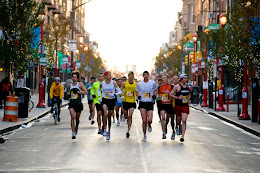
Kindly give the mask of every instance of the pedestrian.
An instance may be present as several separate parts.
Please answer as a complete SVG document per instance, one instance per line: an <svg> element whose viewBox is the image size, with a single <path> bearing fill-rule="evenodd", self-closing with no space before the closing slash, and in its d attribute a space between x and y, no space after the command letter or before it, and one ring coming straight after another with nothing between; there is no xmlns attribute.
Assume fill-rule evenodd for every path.
<svg viewBox="0 0 260 173"><path fill-rule="evenodd" d="M50 77L48 79L48 84L47 88L48 96L48 107L51 107L50 90L50 89L52 85L55 80L54 76L54 72L52 71L50 71Z"/></svg>
<svg viewBox="0 0 260 173"><path fill-rule="evenodd" d="M190 88L187 83L187 78L186 74L181 74L180 76L180 80L179 84L175 85L171 93L171 97L175 99L175 110L176 116L180 116L181 117L182 125L182 135L180 139L181 142L184 142L184 137L186 130L187 124L186 124L189 112L189 105L191 101L190 99L191 95Z"/></svg>
<svg viewBox="0 0 260 173"><path fill-rule="evenodd" d="M99 88L98 90L98 94L99 102L101 102L103 111L104 113L103 123L104 129L103 136L106 136L106 140L110 140L110 138L111 132L110 134L111 126L111 120L112 112L114 111L115 103L115 98L120 95L122 94L122 93L116 82L111 79L111 72L107 71L104 74L104 76L105 80L101 83ZM108 123L108 131L106 131L107 129L107 121ZM101 97L101 88L102 90L102 100ZM115 92L116 91L118 92Z"/></svg>
<svg viewBox="0 0 260 173"><path fill-rule="evenodd" d="M137 83L136 92L137 90L138 99L140 100L139 105L139 107L138 107L141 113L143 125L142 124L143 132L144 136L142 141L145 142L146 142L147 138L146 131L147 125L148 123L148 132L152 132L152 127L151 127L153 116L153 110L154 100L156 99L156 95L154 95L155 90L157 89L157 85L154 81L150 80L149 79L149 72L144 70L143 75L144 80Z"/></svg>
<svg viewBox="0 0 260 173"><path fill-rule="evenodd" d="M10 81L9 83L9 79L10 78L6 77L2 80L1 84L1 88L0 101L0 106L1 110L3 108L2 103L3 100L4 102L4 106L5 104L6 97L10 95L10 93L13 94L13 91L12 86Z"/></svg>
<svg viewBox="0 0 260 173"><path fill-rule="evenodd" d="M68 94L69 95L70 95L69 109L71 117L71 123L72 135L72 139L76 139L76 136L78 132L78 129L80 121L80 116L82 109L83 111L82 96L83 94L87 94L87 91L83 83L78 81L80 78L79 77L80 75L78 71L73 71L72 73L72 77L73 83L69 85ZM75 122L76 119L76 124Z"/></svg>

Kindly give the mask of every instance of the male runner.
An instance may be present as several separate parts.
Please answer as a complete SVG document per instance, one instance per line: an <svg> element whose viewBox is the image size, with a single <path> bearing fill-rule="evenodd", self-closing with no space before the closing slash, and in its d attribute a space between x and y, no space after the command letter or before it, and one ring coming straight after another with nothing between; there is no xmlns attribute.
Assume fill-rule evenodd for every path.
<svg viewBox="0 0 260 173"><path fill-rule="evenodd" d="M148 122L148 131L150 132L152 131L151 122L152 124L153 112L153 103L156 97L154 94L155 89L156 91L157 85L154 81L150 80L149 79L149 72L144 70L143 75L144 80L137 83L136 91L138 92L138 99L140 100L139 107L141 113L143 124L142 126L144 135L143 140L145 143L147 138L146 134L147 120Z"/></svg>
<svg viewBox="0 0 260 173"><path fill-rule="evenodd" d="M101 119L103 112L101 104L98 99L98 92L97 92L99 88L100 84L103 80L104 75L102 74L104 73L100 73L98 76L98 81L93 83L92 87L91 88L91 94L94 100L94 103L96 108L97 114L98 130L98 134L101 134L102 136L102 129L101 124L102 120ZM102 99L102 96L101 97Z"/></svg>
<svg viewBox="0 0 260 173"><path fill-rule="evenodd" d="M104 131L103 136L107 136L106 139L109 140L110 140L111 121L111 116L115 106L115 99L117 96L122 94L121 90L120 89L115 81L111 80L111 73L108 71L107 70L104 74L104 76L105 80L101 83L99 88L98 91L99 102L102 102L102 107L104 115L103 121ZM108 122L108 130L106 133L107 125L107 120ZM101 88L102 90L102 97L104 98L99 97L101 96ZM114 92L117 91L117 93Z"/></svg>
<svg viewBox="0 0 260 173"><path fill-rule="evenodd" d="M91 77L90 80L90 82L85 85L86 88L88 92L87 96L89 108L90 111L89 120L91 120L91 124L92 126L95 122L94 120L95 112L95 106L92 95L91 96L91 91L90 91L94 82L95 82L95 77Z"/></svg>
<svg viewBox="0 0 260 173"><path fill-rule="evenodd" d="M156 97L156 102L158 111L159 121L161 124L161 120L160 109L161 99L160 95L157 99ZM158 87L161 86L162 82L162 79L160 78L158 78Z"/></svg>
<svg viewBox="0 0 260 173"><path fill-rule="evenodd" d="M80 78L80 75L78 71L73 71L72 74L72 79L73 83L69 85L68 92L69 90L68 95L70 95L69 109L71 117L71 123L72 135L72 139L76 139L76 136L78 132L78 127L80 122L79 118L80 118L81 111L83 110L82 97L83 94L87 94L87 91L83 83L82 82L78 82ZM75 118L76 120L76 126L75 123Z"/></svg>
<svg viewBox="0 0 260 173"><path fill-rule="evenodd" d="M134 110L135 108L136 110L136 102L135 104L136 96L136 87L137 85L135 81L134 80L134 74L131 70L128 74L128 79L124 84L123 82L124 94L124 104L123 102L124 113L125 117L129 120L127 121L128 125L128 129L126 133L126 137L129 138L130 134L130 130L132 123L132 117Z"/></svg>
<svg viewBox="0 0 260 173"><path fill-rule="evenodd" d="M161 123L162 129L163 134L162 139L166 139L166 119L170 120L169 119L171 116L171 122L173 123L172 128L173 132L172 133L171 139L174 140L175 138L174 123L174 119L173 114L174 112L172 104L172 100L169 95L173 88L173 86L169 84L168 83L168 79L169 79L168 75L164 74L162 76L162 85L158 87L157 97L161 96L160 112L162 119ZM167 113L167 119L165 116Z"/></svg>
<svg viewBox="0 0 260 173"><path fill-rule="evenodd" d="M117 120L117 126L121 125L120 124L119 110L121 107L121 114L122 116L123 103L122 105L124 97L122 93L122 95L118 95L117 98L116 103L115 101L116 105L115 108ZM123 91L122 88L123 90L122 84L122 80L120 77L117 81L117 83L123 94Z"/></svg>
<svg viewBox="0 0 260 173"><path fill-rule="evenodd" d="M188 87L187 82L187 78L186 74L181 74L180 77L180 83L175 86L174 87L171 93L171 97L175 99L175 110L176 116L181 116L182 126L182 135L180 139L181 142L184 142L184 137L186 129L186 122L188 117L189 111L189 105L191 101L190 98L191 97L189 85Z"/></svg>

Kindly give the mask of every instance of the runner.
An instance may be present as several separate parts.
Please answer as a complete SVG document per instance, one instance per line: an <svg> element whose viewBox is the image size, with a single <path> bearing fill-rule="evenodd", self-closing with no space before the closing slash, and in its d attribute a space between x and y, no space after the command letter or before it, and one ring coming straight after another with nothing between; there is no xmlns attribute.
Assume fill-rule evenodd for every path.
<svg viewBox="0 0 260 173"><path fill-rule="evenodd" d="M88 92L87 96L89 108L90 111L89 120L91 120L91 125L92 125L96 122L94 121L95 111L95 106L92 95L91 94L91 90L92 86L95 81L95 77L91 77L90 80L90 82L85 85L86 88Z"/></svg>
<svg viewBox="0 0 260 173"><path fill-rule="evenodd" d="M71 117L71 123L72 135L72 139L76 139L76 136L78 132L78 128L79 126L80 120L79 120L82 109L83 111L82 96L83 94L87 94L87 91L83 83L82 82L78 82L80 78L79 77L80 75L78 71L73 71L72 74L72 79L73 83L69 85L68 91L69 89L68 95L70 95L69 109ZM75 123L75 118L76 120L76 126Z"/></svg>
<svg viewBox="0 0 260 173"><path fill-rule="evenodd" d="M128 79L124 84L123 82L124 94L124 104L123 102L124 113L125 117L129 120L127 121L128 125L128 129L126 133L126 137L129 138L130 136L130 130L132 123L132 117L134 110L135 108L136 110L136 102L135 104L136 96L136 87L137 85L135 81L134 80L134 74L131 70L128 74Z"/></svg>
<svg viewBox="0 0 260 173"><path fill-rule="evenodd" d="M159 121L161 124L161 120L160 109L161 99L160 95L157 99L156 97L156 102L158 111ZM161 86L162 83L162 79L160 78L158 78L158 86Z"/></svg>
<svg viewBox="0 0 260 173"><path fill-rule="evenodd" d="M162 85L158 87L157 97L161 97L160 112L162 120L161 121L162 130L163 134L162 139L166 139L166 135L167 131L166 132L167 127L166 120L167 118L169 122L169 118L171 118L171 122L175 123L174 122L174 115L173 117L174 112L172 104L172 100L169 95L173 88L173 86L169 84L168 83L168 79L169 79L168 75L164 74L163 76L162 74ZM174 140L175 138L174 124L173 123L172 130L172 134L171 139ZM164 116L167 114L167 117Z"/></svg>
<svg viewBox="0 0 260 173"><path fill-rule="evenodd" d="M98 134L101 134L102 136L102 130L101 123L103 119L102 114L103 116L103 112L101 104L98 99L98 90L100 86L100 84L103 80L104 75L102 74L104 73L100 73L98 77L98 81L93 83L91 90L91 94L94 100L95 107L96 107L97 114L98 130ZM102 116L102 120L101 118ZM101 97L102 99L102 96Z"/></svg>
<svg viewBox="0 0 260 173"><path fill-rule="evenodd" d="M116 107L114 107L114 111L112 112L113 122L114 124L115 122L115 115ZM113 78L111 79L117 83L117 78ZM115 102L117 99L116 97ZM116 90L115 91L116 93Z"/></svg>
<svg viewBox="0 0 260 173"><path fill-rule="evenodd" d="M104 114L103 122L104 130L103 136L107 136L106 139L109 140L110 140L111 120L111 116L115 106L115 99L117 96L122 94L121 90L120 89L115 81L111 80L111 73L108 71L107 70L104 74L104 76L105 80L101 83L99 88L98 90L98 94L99 102L102 102L102 107ZM106 133L107 125L107 120L108 122L108 130ZM101 89L103 89L102 93L102 97L104 98L99 97L101 96ZM116 93L115 94L115 89L118 92Z"/></svg>
<svg viewBox="0 0 260 173"><path fill-rule="evenodd" d="M171 93L171 97L175 99L175 110L176 116L181 116L182 126L182 135L180 139L181 142L184 142L184 137L186 129L186 122L188 117L189 111L189 105L191 101L190 98L191 97L189 85L188 87L187 82L187 78L186 74L181 74L180 77L180 83L175 86L174 87Z"/></svg>
<svg viewBox="0 0 260 173"><path fill-rule="evenodd" d="M148 122L148 131L150 132L152 131L151 122L152 124L153 112L153 101L155 100L156 96L154 93L155 89L156 91L157 85L154 81L150 80L149 79L149 72L144 70L143 75L144 80L137 83L136 92L137 90L138 99L140 100L139 104L139 108L141 113L143 124L142 126L144 135L143 140L145 143L147 138L146 134L147 120Z"/></svg>
<svg viewBox="0 0 260 173"><path fill-rule="evenodd" d="M176 125L175 130L177 135L180 135L181 133L181 116L176 116ZM179 83L179 79L178 76L173 76L173 86L177 85ZM173 97L172 99L173 103L172 101L173 107L174 109L175 105L175 100ZM172 127L174 125L174 121L173 123L171 122ZM166 124L168 124L169 120L167 121L166 119ZM171 91L171 95L173 94Z"/></svg>
<svg viewBox="0 0 260 173"><path fill-rule="evenodd" d="M122 105L124 97L122 93L122 95L118 95L117 98L116 103L115 101L116 105L115 107L117 122L117 126L121 125L120 124L119 110L121 107L121 115L122 117L123 103ZM123 94L123 89L122 91L123 88L122 85L122 80L120 77L117 81L117 83Z"/></svg>

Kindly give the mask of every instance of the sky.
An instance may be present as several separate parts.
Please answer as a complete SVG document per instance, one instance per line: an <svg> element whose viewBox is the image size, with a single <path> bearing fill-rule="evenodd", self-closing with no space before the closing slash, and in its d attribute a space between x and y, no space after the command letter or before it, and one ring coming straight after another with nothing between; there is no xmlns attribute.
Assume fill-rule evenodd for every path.
<svg viewBox="0 0 260 173"><path fill-rule="evenodd" d="M88 33L90 33L90 41L96 41L99 45L100 56L105 59L108 67L116 66L119 71L125 72L127 63L129 67L131 71L132 65L136 64L138 74L146 70L150 71L153 66L153 59L159 52L162 43L166 43L169 42L169 35L170 31L173 31L177 20L177 13L181 11L182 7L182 0L93 0L85 5L86 13L85 25Z"/></svg>

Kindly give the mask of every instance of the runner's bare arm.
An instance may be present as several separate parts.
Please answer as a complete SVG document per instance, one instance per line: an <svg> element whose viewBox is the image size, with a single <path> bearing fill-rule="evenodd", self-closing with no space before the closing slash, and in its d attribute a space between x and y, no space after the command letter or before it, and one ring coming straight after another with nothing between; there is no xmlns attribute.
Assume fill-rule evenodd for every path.
<svg viewBox="0 0 260 173"><path fill-rule="evenodd" d="M69 97L70 93L70 89L71 85L70 83L67 91L67 94Z"/></svg>
<svg viewBox="0 0 260 173"><path fill-rule="evenodd" d="M115 89L116 89L117 93L115 95L117 96L122 94L122 92L118 86L118 84L114 81L113 81Z"/></svg>
<svg viewBox="0 0 260 173"><path fill-rule="evenodd" d="M79 86L81 90L79 93L80 94L87 94L87 92L88 92L86 88L82 82L79 82Z"/></svg>
<svg viewBox="0 0 260 173"><path fill-rule="evenodd" d="M176 97L175 94L176 92L178 87L177 86L179 85L175 85L170 93L170 97L176 99L177 99L177 95Z"/></svg>

